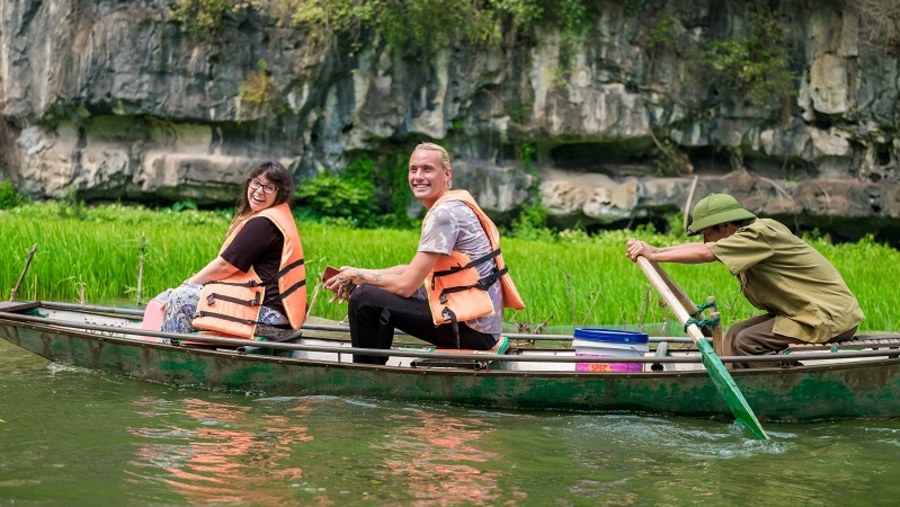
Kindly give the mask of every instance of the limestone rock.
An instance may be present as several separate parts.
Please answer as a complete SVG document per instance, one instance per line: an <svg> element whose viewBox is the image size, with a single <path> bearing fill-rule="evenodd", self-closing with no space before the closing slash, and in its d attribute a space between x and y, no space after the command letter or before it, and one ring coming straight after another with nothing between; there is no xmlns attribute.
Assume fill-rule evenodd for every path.
<svg viewBox="0 0 900 507"><path fill-rule="evenodd" d="M256 160L273 157L291 166L299 182L322 171L335 171L361 153L382 161L403 159L414 144L428 140L445 144L454 156L457 187L466 187L493 213L512 217L538 184L540 195L559 224L619 224L682 211L693 176L698 176L697 197L708 191L735 191L759 212L794 216L797 222L815 226L868 215L887 230L899 221L895 186L899 184L900 65L897 56L860 41L865 14L848 5L841 9L824 9L801 2L779 4L778 17L796 89L763 105L749 103L739 82L715 75L697 57L715 40L742 40L751 35L755 4L737 1L664 0L627 7L622 2L600 1L583 40L572 43L543 24L533 31L503 33L502 43L485 47L451 39L427 55L421 48L392 48L373 35L355 45L323 44L321 34L279 23L259 10L226 20L216 38L201 40L173 20L166 0L23 0L0 2L0 142L2 171L33 198L57 198L72 194L85 199L178 200L231 204L243 171Z"/></svg>

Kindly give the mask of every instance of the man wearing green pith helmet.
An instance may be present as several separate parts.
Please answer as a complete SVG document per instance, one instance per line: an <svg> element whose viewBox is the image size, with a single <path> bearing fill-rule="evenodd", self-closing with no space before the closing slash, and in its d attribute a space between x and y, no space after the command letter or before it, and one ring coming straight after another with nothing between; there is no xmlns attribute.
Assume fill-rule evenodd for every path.
<svg viewBox="0 0 900 507"><path fill-rule="evenodd" d="M752 355L773 354L797 342L820 343L845 340L853 337L864 316L856 299L834 266L817 251L780 223L772 219L758 218L728 194L710 194L695 205L688 235L702 235L703 241L659 248L633 238L627 242L627 255L633 261L642 256L654 262L703 263L719 260L739 279L742 293L752 305L767 313L735 324L726 332L723 355ZM753 367L753 363L738 363L735 367Z"/></svg>

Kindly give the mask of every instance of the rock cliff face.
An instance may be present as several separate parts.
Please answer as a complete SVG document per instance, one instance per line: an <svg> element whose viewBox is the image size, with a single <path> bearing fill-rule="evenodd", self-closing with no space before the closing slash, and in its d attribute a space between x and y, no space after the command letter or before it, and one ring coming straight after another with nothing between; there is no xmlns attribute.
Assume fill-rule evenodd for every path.
<svg viewBox="0 0 900 507"><path fill-rule="evenodd" d="M695 201L710 191L732 191L751 211L833 230L851 238L870 231L895 231L900 220L900 139L897 135L900 76L897 54L864 41L861 18L854 2L781 2L777 16L789 73L787 93L750 101L740 84L703 70L710 41L747 37L753 14L743 1L662 0L638 2L602 2L583 42L564 52L557 33L505 34L503 43L489 49L451 44L426 57L414 50L395 51L373 36L357 50L324 45L304 30L284 28L253 11L229 20L213 43L196 37L173 20L166 0L22 0L0 2L0 145L5 175L34 198L74 195L84 199L173 200L191 198L203 203L232 202L244 171L256 158L278 158L291 166L300 181L318 172L338 169L358 154L406 153L417 141L434 140L447 146L455 157L456 186L468 187L489 211L513 213L536 188L552 214L562 223L621 223L682 210L696 175ZM249 101L248 86L256 86L257 98Z"/></svg>

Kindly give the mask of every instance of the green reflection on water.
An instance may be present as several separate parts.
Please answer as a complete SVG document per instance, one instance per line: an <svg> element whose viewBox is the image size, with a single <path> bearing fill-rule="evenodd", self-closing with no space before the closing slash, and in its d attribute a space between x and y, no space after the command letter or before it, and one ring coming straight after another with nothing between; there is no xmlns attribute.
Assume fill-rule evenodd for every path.
<svg viewBox="0 0 900 507"><path fill-rule="evenodd" d="M621 414L516 413L339 397L263 397L179 389L73 369L55 367L4 342L0 344L0 435L0 498L18 505L182 505L186 504L285 505L648 505L693 503L750 505L761 500L773 505L848 505L891 505L900 493L900 420L867 420L795 425L767 425L772 442L751 441L736 427L716 421Z"/></svg>

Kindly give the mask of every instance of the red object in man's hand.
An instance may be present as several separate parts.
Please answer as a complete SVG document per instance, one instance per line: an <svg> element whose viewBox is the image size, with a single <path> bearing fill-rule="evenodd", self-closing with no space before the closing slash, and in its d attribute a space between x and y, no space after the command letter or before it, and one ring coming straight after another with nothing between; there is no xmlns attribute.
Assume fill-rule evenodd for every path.
<svg viewBox="0 0 900 507"><path fill-rule="evenodd" d="M341 271L336 268L332 266L327 266L324 271L322 277L322 282L326 283L333 277L337 275Z"/></svg>

